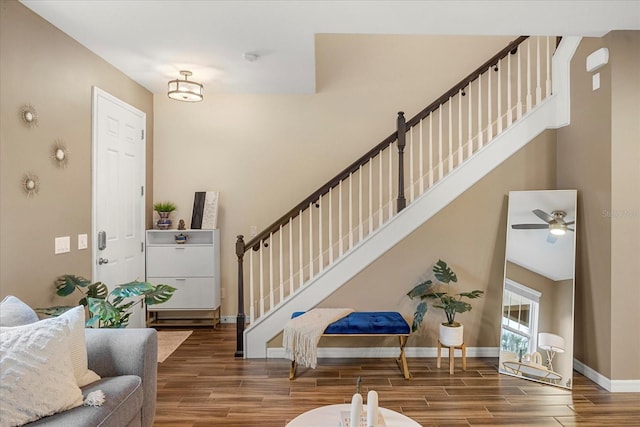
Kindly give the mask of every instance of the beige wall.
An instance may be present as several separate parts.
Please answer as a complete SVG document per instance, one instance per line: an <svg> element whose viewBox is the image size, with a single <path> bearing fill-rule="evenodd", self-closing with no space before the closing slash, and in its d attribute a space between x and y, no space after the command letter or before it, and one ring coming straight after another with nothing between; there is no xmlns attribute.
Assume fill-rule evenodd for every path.
<svg viewBox="0 0 640 427"><path fill-rule="evenodd" d="M585 38L572 61L571 84L572 102L571 125L558 131L558 188L575 188L579 190L577 224L575 358L610 379L640 379L640 336L636 327L640 322L640 314L637 309L640 293L638 285L640 249L640 197L638 187L640 180L639 116L640 32L614 32L601 39ZM599 70L602 88L592 91L592 74L585 71L586 56L601 47L609 47L610 63Z"/></svg>
<svg viewBox="0 0 640 427"><path fill-rule="evenodd" d="M640 311L637 306L640 301L640 116L640 31L612 32L605 39L610 51L612 65L611 70L611 147L612 167L611 222L611 364L611 379L633 379L640 380L640 332L637 327L640 323Z"/></svg>
<svg viewBox="0 0 640 427"><path fill-rule="evenodd" d="M77 234L88 233L91 248L91 148L92 86L96 86L147 113L147 177L152 176L153 116L152 94L16 1L2 0L0 4L0 289L0 298L12 293L35 307L51 305L54 291L53 282L60 274L71 273L91 276L91 249L77 251ZM69 150L69 164L63 170L54 164L49 153L56 139L61 139ZM36 174L41 183L39 193L27 199L21 187L22 177L29 172ZM39 126L29 129L22 124L18 112L27 102L36 108ZM71 236L71 252L54 256L54 237ZM149 217L151 181L148 177L147 208Z"/></svg>
<svg viewBox="0 0 640 427"><path fill-rule="evenodd" d="M316 41L317 81L318 93L310 95L229 95L206 93L203 103L193 104L176 103L163 96L154 97L155 127L155 153L154 200L173 200L179 207L173 217L190 223L194 191L220 190L221 270L223 294L222 315L237 314L237 260L235 252L236 234L249 235L249 226L255 225L262 230L395 130L396 112L403 109L410 118L508 43L511 37L487 37L366 36L318 35Z"/></svg>

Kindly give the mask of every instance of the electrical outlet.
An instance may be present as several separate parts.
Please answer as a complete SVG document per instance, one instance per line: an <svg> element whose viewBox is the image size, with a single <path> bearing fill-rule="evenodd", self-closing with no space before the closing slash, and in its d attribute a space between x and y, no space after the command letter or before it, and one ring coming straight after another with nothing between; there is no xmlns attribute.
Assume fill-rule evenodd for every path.
<svg viewBox="0 0 640 427"><path fill-rule="evenodd" d="M258 230L257 232L257 227L256 225L252 225L251 227L250 225L250 237L254 237L257 236Z"/></svg>
<svg viewBox="0 0 640 427"><path fill-rule="evenodd" d="M78 250L87 249L88 245L88 238L87 234L79 234L78 236L78 240L77 244L78 246Z"/></svg>
<svg viewBox="0 0 640 427"><path fill-rule="evenodd" d="M54 253L57 254L67 253L70 252L70 236L65 236L63 237L56 237L55 240L55 244Z"/></svg>
<svg viewBox="0 0 640 427"><path fill-rule="evenodd" d="M225 297L225 290L223 287L221 290L221 299L224 299Z"/></svg>

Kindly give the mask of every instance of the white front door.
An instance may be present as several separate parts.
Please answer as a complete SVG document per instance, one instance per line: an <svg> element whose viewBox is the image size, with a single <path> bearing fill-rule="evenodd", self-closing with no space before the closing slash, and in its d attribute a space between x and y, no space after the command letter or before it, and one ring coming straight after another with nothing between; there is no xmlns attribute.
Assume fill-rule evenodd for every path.
<svg viewBox="0 0 640 427"><path fill-rule="evenodd" d="M93 87L93 204L92 209L93 221L93 281L100 281L108 285L110 292L117 285L137 280L145 281L144 240L145 223L144 218L145 146L145 132L146 114L101 90ZM139 305L129 320L129 327L144 327L144 313Z"/></svg>

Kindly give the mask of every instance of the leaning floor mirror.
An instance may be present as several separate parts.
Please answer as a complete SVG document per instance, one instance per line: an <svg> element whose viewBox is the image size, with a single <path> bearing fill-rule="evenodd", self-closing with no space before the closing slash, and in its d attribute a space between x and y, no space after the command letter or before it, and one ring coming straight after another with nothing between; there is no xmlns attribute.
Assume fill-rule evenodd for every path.
<svg viewBox="0 0 640 427"><path fill-rule="evenodd" d="M572 388L574 311L574 288L577 190L551 190L547 191L513 191L509 193L506 248L501 327L501 340L498 372L565 388Z"/></svg>

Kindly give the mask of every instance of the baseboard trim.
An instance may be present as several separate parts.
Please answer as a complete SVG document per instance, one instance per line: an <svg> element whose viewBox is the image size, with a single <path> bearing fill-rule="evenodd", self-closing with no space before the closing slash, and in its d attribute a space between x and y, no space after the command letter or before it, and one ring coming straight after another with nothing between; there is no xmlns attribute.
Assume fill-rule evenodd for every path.
<svg viewBox="0 0 640 427"><path fill-rule="evenodd" d="M237 316L233 315L235 316L221 316L220 321L220 323L230 324L234 324L237 323Z"/></svg>
<svg viewBox="0 0 640 427"><path fill-rule="evenodd" d="M383 358L396 357L400 354L398 347L319 347L318 352L318 358ZM437 348L433 347L406 347L405 352L407 357L425 358L428 357L437 357ZM499 357L499 349L496 347L467 347L467 357ZM285 358L284 348L280 347L273 347L267 349L267 358ZM448 357L448 348L443 348L443 357ZM457 350L456 355L461 354Z"/></svg>
<svg viewBox="0 0 640 427"><path fill-rule="evenodd" d="M574 369L608 391L613 392L640 392L640 380L612 380L603 375L585 364L574 358Z"/></svg>

